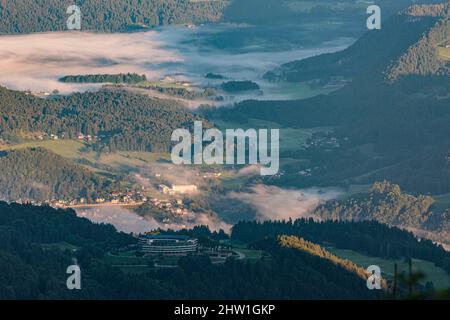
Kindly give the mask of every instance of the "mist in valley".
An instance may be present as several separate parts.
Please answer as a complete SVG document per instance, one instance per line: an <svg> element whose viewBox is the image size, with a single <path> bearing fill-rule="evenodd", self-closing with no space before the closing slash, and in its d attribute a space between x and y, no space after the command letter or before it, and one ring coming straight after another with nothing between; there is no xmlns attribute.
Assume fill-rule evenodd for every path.
<svg viewBox="0 0 450 320"><path fill-rule="evenodd" d="M339 189L331 188L323 188L291 189L287 189L259 184L251 187L249 191L243 192L232 192L228 194L228 197L239 200L251 206L255 209L257 214L255 218L260 221L269 220L283 220L305 218L317 219L313 214L313 210L320 204L332 199L339 197L342 193Z"/></svg>
<svg viewBox="0 0 450 320"><path fill-rule="evenodd" d="M187 221L183 223L163 223L159 222L151 216L141 217L132 210L124 207L116 206L106 206L91 208L80 208L76 209L77 216L86 218L96 223L112 224L117 230L129 233L141 234L159 229L168 230L190 229L196 226L201 225L208 226L209 230L216 231L223 230L230 233L231 225L221 220L204 213L199 213L192 217Z"/></svg>
<svg viewBox="0 0 450 320"><path fill-rule="evenodd" d="M355 40L337 35L334 39L317 37L312 43L310 38L307 45L299 40L287 41L286 35L280 40L274 35L261 38L261 33L255 36L253 30L246 25L227 24L197 26L193 29L180 26L163 27L143 32L105 34L82 32L67 32L39 33L16 36L0 36L0 85L17 90L30 90L36 92L50 92L57 90L63 94L101 89L102 84L61 83L58 79L67 75L131 73L145 74L148 80L159 80L169 77L174 81L187 81L198 87L219 87L222 82L233 80L250 80L258 83L262 92L251 92L235 95L225 95L225 103L232 103L247 99L280 100L297 98L304 94L294 87L287 90L279 83L271 83L263 79L264 74L284 63L328 52L338 51L350 45ZM244 192L232 192L223 196L227 199L245 204L253 208L257 219L261 220L309 217L310 212L320 203L340 195L338 190L327 189L287 190L271 186L257 185ZM120 231L140 233L159 228L170 229L190 228L196 225L207 225L213 230L223 229L229 233L232 221L202 213L198 213L183 224L163 224L149 216L141 217L132 210L116 206L77 209L77 214L99 223L111 223ZM168 184L195 184L201 187L205 183L198 171L169 164L155 164L151 166L138 168L130 173L136 183L149 188L155 188L154 182L157 175L161 175ZM254 175L260 169L254 165L237 172L238 176ZM220 74L224 79L205 79L207 73ZM204 101L197 100L190 103L190 107L204 103Z"/></svg>
<svg viewBox="0 0 450 320"><path fill-rule="evenodd" d="M0 36L0 85L17 90L29 90L37 92L51 92L57 89L61 94L99 89L102 84L59 83L58 78L69 75L134 73L146 75L149 80L160 80L169 76L175 81L188 81L197 86L219 86L222 82L230 80L252 80L259 84L263 93L257 92L225 96L228 102L235 102L251 98L270 100L296 98L299 92L280 88L280 84L274 84L262 79L263 74L283 63L304 58L322 53L340 50L351 44L354 39L338 37L332 41L318 39L314 45L304 46L298 44L287 47L280 45L278 49L274 48L274 39L254 39L252 34L245 25L228 25L206 25L191 29L180 26L171 26L143 32L105 34L82 32L65 32L43 33L15 36ZM221 37L228 32L238 33L247 40L247 45L238 49L230 42L229 47L225 41L219 46L213 44L215 37ZM204 75L210 72L220 74L225 79L216 80L206 79ZM198 105L205 102L198 100Z"/></svg>

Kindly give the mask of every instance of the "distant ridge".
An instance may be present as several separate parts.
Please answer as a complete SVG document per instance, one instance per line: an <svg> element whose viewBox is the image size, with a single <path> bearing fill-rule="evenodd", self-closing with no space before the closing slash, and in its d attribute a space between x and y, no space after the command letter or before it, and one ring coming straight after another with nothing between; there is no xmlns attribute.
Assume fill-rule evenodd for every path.
<svg viewBox="0 0 450 320"><path fill-rule="evenodd" d="M437 45L447 39L449 26L448 21L450 2L445 4L417 5L411 6L385 21L381 30L375 30L367 32L357 41L345 50L334 53L318 55L307 59L287 63L270 72L266 73L265 77L274 81L302 82L317 79L327 79L335 77L354 78L375 78L384 79L393 82L402 76L415 75L447 75L449 71L447 61L438 58Z"/></svg>

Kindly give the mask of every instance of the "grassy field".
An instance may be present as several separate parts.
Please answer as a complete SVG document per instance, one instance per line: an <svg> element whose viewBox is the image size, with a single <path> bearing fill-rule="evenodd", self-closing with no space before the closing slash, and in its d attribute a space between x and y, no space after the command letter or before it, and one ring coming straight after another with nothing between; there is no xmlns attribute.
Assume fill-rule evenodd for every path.
<svg viewBox="0 0 450 320"><path fill-rule="evenodd" d="M88 160L82 165L95 172L113 174L122 173L128 173L130 169L157 162L163 162L170 161L170 154L166 153L138 152L130 152L122 151L111 153L100 153L88 150L88 145L83 142L76 140L46 140L44 141L33 141L21 143L13 145L0 145L0 151L5 150L20 149L34 147L43 147L63 157L73 160ZM280 152L292 151L299 150L315 132L330 130L332 128L324 128L319 128L304 129L292 128L281 128L280 131ZM250 119L247 124L219 121L214 121L220 130L224 130L228 128L241 128L245 130L250 128L261 129L276 129L281 127L278 123L254 119ZM303 161L302 159L282 158L281 164ZM233 184L237 181L230 181ZM105 165L109 168L105 170Z"/></svg>
<svg viewBox="0 0 450 320"><path fill-rule="evenodd" d="M408 272L408 264L404 259L396 260L391 260L368 256L351 250L338 249L333 247L327 247L325 248L337 256L342 258L347 259L364 268L366 268L371 265L378 265L381 269L385 277L392 280L394 272L394 264L397 263L399 273L403 272ZM427 261L417 259L413 259L413 271L420 271L425 274L425 278L422 282L423 284L427 281L431 281L436 288L443 289L450 287L450 276L443 269L436 266L432 263Z"/></svg>
<svg viewBox="0 0 450 320"><path fill-rule="evenodd" d="M237 252L240 255L245 259L250 259L248 260L255 259L259 259L262 257L263 251L261 250L249 249L247 245L234 240L225 240L220 242L227 245L231 245L233 247L233 251Z"/></svg>
<svg viewBox="0 0 450 320"><path fill-rule="evenodd" d="M167 80L166 81L163 80L159 81L144 81L133 84L131 85L143 88L151 88L149 89L156 88L164 88L183 89L189 90L191 89L191 85L190 84L186 85L184 85L175 81L171 81Z"/></svg>
<svg viewBox="0 0 450 320"><path fill-rule="evenodd" d="M75 140L46 140L42 141L33 141L12 145L4 145L0 146L0 151L7 150L15 150L36 147L42 147L63 157L74 161L81 160L87 160L90 164L82 164L87 168L97 173L102 173L115 174L127 172L132 168L134 168L159 161L170 161L170 155L166 153L138 152L130 152L124 151L112 153L100 153L93 151L88 151L86 143ZM98 169L106 166L113 170Z"/></svg>
<svg viewBox="0 0 450 320"><path fill-rule="evenodd" d="M289 157L284 157L282 153L290 152L294 152L302 149L308 140L314 133L328 131L334 129L330 127L320 127L304 129L300 128L283 128L278 123L255 119L250 118L247 123L243 123L219 120L213 120L216 127L223 131L226 129L236 129L240 128L246 130L252 128L257 130L260 129L280 129L280 168L282 169L286 166L305 166L309 165L309 160L303 158ZM226 187L238 189L242 187L246 183L239 177L227 181L223 180Z"/></svg>
<svg viewBox="0 0 450 320"><path fill-rule="evenodd" d="M42 248L45 250L51 250L58 249L62 251L68 250L73 252L79 249L79 247L73 245L66 242L57 242L59 243L42 244Z"/></svg>
<svg viewBox="0 0 450 320"><path fill-rule="evenodd" d="M280 129L280 152L287 151L291 151L298 150L303 147L309 138L315 133L323 131L328 131L333 129L328 127L320 127L307 129L297 128L282 128L280 124L273 122L250 118L248 123L243 123L219 120L212 120L218 128L223 131L226 129L236 129L240 128L246 130L251 128L256 130L261 129Z"/></svg>
<svg viewBox="0 0 450 320"><path fill-rule="evenodd" d="M82 155L82 150L87 146L82 142L74 140L45 140L43 141L36 141L26 142L18 144L12 145L4 145L0 146L0 151L7 150L15 150L27 148L40 147L45 148L53 152L66 158L73 159L79 159Z"/></svg>
<svg viewBox="0 0 450 320"><path fill-rule="evenodd" d="M244 259L260 259L262 256L262 251L260 250L256 250L245 248L236 248L235 251L244 255Z"/></svg>

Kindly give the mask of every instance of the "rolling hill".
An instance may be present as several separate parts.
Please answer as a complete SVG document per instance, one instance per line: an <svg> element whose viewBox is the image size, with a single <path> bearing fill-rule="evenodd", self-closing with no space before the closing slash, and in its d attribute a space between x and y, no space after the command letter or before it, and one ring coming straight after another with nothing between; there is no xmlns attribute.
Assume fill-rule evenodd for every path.
<svg viewBox="0 0 450 320"><path fill-rule="evenodd" d="M306 59L285 64L274 70L267 73L266 78L273 80L295 82L306 81L318 78L327 79L334 77L354 78L365 77L385 77L393 81L401 75L448 75L448 66L438 58L437 44L447 39L448 25L448 19L450 4L442 4L438 5L424 5L412 6L387 20L381 29L367 32L355 43L348 48L339 52L321 55Z"/></svg>
<svg viewBox="0 0 450 320"><path fill-rule="evenodd" d="M105 195L116 187L119 182L114 183L96 175L85 168L74 163L43 148L31 148L19 150L0 151L0 170L2 173L0 176L0 198L8 200L37 201L43 201L53 199L69 200L81 198L91 199Z"/></svg>
<svg viewBox="0 0 450 320"><path fill-rule="evenodd" d="M170 138L174 129L192 126L194 119L201 118L187 111L176 102L167 100L153 99L143 95L134 94L119 90L104 90L92 93L79 93L47 99L38 98L26 93L10 90L0 87L0 137L7 141L17 136L35 139L43 136L48 138L55 134L58 138L75 139L81 134L85 136L91 136L93 147L97 150L109 151L120 150L145 151L169 151L171 144Z"/></svg>

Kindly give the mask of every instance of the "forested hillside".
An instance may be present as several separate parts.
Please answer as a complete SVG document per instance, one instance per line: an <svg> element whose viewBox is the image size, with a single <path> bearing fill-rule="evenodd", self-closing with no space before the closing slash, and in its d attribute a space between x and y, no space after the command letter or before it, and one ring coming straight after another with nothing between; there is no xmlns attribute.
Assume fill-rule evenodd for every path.
<svg viewBox="0 0 450 320"><path fill-rule="evenodd" d="M216 0L206 1L184 0L117 0L113 1L105 0L15 0L15 1L0 1L0 33L10 34L66 30L66 22L68 15L65 10L71 5L76 4L81 8L82 18L82 30L110 32L120 32L145 27L150 27L171 24L205 23L223 21L230 22L260 24L294 22L301 20L311 20L315 18L330 19L336 16L363 17L365 10L356 0L347 0L337 3L333 0L321 0L316 3L310 2L303 4L301 0ZM385 8L385 12L388 16L408 4L410 0L398 0L394 2L387 0L376 1Z"/></svg>
<svg viewBox="0 0 450 320"><path fill-rule="evenodd" d="M367 278L366 270L356 265L349 260L345 260L334 255L319 245L305 240L303 238L299 237L282 235L278 237L278 241L282 247L295 249L303 251L329 261L336 265L341 267L355 274L363 280L366 280Z"/></svg>
<svg viewBox="0 0 450 320"><path fill-rule="evenodd" d="M144 26L157 26L169 24L198 23L218 21L227 5L228 1L217 0L213 1L167 0L75 0L17 0L13 1L0 1L0 32L9 34L67 30L66 22L69 15L65 13L69 6L75 4L80 7L82 16L82 30L99 31L123 31Z"/></svg>
<svg viewBox="0 0 450 320"><path fill-rule="evenodd" d="M326 148L313 147L281 155L289 158L296 157L309 160L318 167L313 176L298 178L296 172L309 168L300 166L284 168L289 173L272 183L280 185L290 185L298 187L332 184L346 185L351 184L367 184L386 179L401 185L406 190L419 193L445 194L450 192L450 147L448 139L450 132L450 115L448 89L448 77L422 77L404 79L392 85L369 80L356 82L334 93L297 101L245 101L230 109L222 109L218 111L219 117L232 121L246 122L250 118L275 122L281 125L295 128L334 127L334 132L328 135L328 139L335 138L340 146L328 152ZM307 145L311 146L321 138L313 136Z"/></svg>
<svg viewBox="0 0 450 320"><path fill-rule="evenodd" d="M367 194L359 194L342 201L335 200L329 201L315 209L314 214L321 219L337 221L345 220L348 221L357 221L372 220L386 224L405 228L432 231L439 235L446 243L450 243L450 230L448 227L448 215L445 214L444 210L433 207L435 201L432 197L423 195L415 196L403 193L398 185L385 181L383 182L375 183Z"/></svg>
<svg viewBox="0 0 450 320"><path fill-rule="evenodd" d="M129 236L117 233L111 226L94 224L85 219L77 218L73 211L54 210L48 207L36 207L13 204L0 203L0 265L4 266L0 279L0 299L193 299L359 299L381 298L382 293L367 290L366 282L355 274L328 260L295 248L282 247L275 239L270 243L265 243L264 250L272 257L253 261L229 260L224 265L213 265L207 257L197 256L181 258L178 268L150 269L147 273L136 275L123 273L120 269L111 266L103 259L109 250L122 247L135 241ZM73 263L75 257L82 271L82 290L66 290L66 268ZM74 251L64 249L63 245L75 247Z"/></svg>
<svg viewBox="0 0 450 320"><path fill-rule="evenodd" d="M407 191L425 194L450 194L450 145L448 139L450 132L450 116L449 75L428 64L437 56L427 56L414 49L431 39L442 36L442 25L448 21L441 16L441 6L423 6L404 14L400 14L386 21L381 30L371 31L346 50L331 54L327 54L287 64L269 75L272 79L292 81L305 81L317 78L326 78L325 83L331 79L343 77L353 79L344 87L332 93L298 101L246 101L236 104L234 108L219 110L217 117L232 121L246 122L250 118L275 122L283 126L302 128L333 127L334 131L325 137L313 136L304 150L288 153L280 156L306 159L317 168L313 175L299 179L298 172L309 168L301 165L284 168L287 174L272 183L279 185L301 187L320 185L334 185L369 184L386 179L398 184ZM396 61L411 61L410 68L401 62L397 82L387 81L387 71L394 66ZM314 147L319 139L334 139L338 146L331 151L326 148ZM400 70L411 70L406 73ZM440 59L438 65L443 66Z"/></svg>
<svg viewBox="0 0 450 320"><path fill-rule="evenodd" d="M390 81L396 81L400 76L420 75L424 76L431 75L435 75L450 76L450 63L440 58L438 51L438 45L446 41L448 37L448 33L450 28L450 20L448 18L438 21L427 34L423 35L421 39L409 48L394 64L387 72L387 76Z"/></svg>
<svg viewBox="0 0 450 320"><path fill-rule="evenodd" d="M442 16L424 15L411 17L406 11L390 18L384 22L381 30L374 30L366 32L362 37L347 49L335 53L325 54L298 61L291 62L283 65L277 69L266 74L266 78L273 80L283 80L291 82L307 81L318 78L323 79L334 77L354 78L359 77L383 77L389 66L394 63L397 59L401 59L403 68L413 68L413 63L417 68L417 63L421 63L421 67L436 71L430 66L423 64L433 62L430 56L431 52L425 57L414 56L419 52L409 54L409 50L417 50L408 48L414 47L429 48L429 42L434 42L436 37L440 38L442 26L445 20ZM410 61L414 59L423 59L419 61ZM404 57L405 53L410 58ZM380 43L384 44L380 48Z"/></svg>
<svg viewBox="0 0 450 320"><path fill-rule="evenodd" d="M357 222L347 221L325 221L319 222L311 220L300 219L293 221L243 221L233 226L231 238L246 243L258 242L267 238L276 238L283 235L290 235L300 237L316 244L330 244L337 248L352 250L377 257L397 259L403 257L416 258L431 261L440 266L450 273L450 254L441 247L436 245L432 241L424 239L419 241L412 233L372 221Z"/></svg>
<svg viewBox="0 0 450 320"><path fill-rule="evenodd" d="M69 200L83 198L91 200L107 194L115 188L119 182L113 183L96 175L85 168L74 164L67 160L42 148L34 148L36 149L13 150L0 152L0 199L15 200L21 199L24 201L28 200L43 201L53 199L58 199Z"/></svg>
<svg viewBox="0 0 450 320"><path fill-rule="evenodd" d="M92 93L80 93L48 99L40 99L24 93L13 91L0 87L0 137L6 140L12 136L23 134L37 136L42 132L48 135L54 134L64 138L77 138L79 133L96 137L94 147L99 150L111 151L118 150L153 151L168 151L171 144L170 138L174 129L182 127L192 126L194 119L200 118L183 109L180 105L173 101L156 99L152 99L143 95L138 95L116 90L104 90Z"/></svg>
<svg viewBox="0 0 450 320"><path fill-rule="evenodd" d="M353 220L357 221L366 220L374 220L385 224L406 227L420 227L423 223L429 219L431 214L430 209L434 201L432 197L428 196L414 196L402 193L400 187L385 181L380 183L375 183L370 189L369 194L361 194L344 201L331 201L317 208L314 213L322 219L329 220Z"/></svg>

